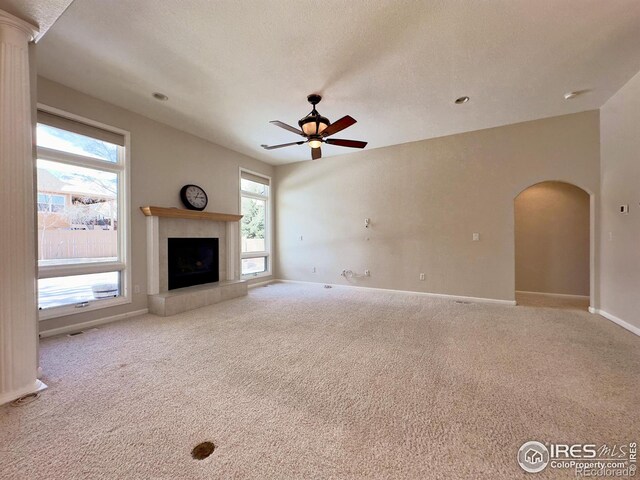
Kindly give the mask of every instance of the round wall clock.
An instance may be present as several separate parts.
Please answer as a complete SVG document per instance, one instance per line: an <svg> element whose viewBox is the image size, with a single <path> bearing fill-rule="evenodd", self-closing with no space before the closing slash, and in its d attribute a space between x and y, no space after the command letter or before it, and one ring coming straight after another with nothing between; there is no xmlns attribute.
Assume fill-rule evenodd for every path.
<svg viewBox="0 0 640 480"><path fill-rule="evenodd" d="M201 187L194 185L189 184L182 187L180 193L180 197L183 203L187 209L202 211L206 207L208 202L208 198L205 192Z"/></svg>

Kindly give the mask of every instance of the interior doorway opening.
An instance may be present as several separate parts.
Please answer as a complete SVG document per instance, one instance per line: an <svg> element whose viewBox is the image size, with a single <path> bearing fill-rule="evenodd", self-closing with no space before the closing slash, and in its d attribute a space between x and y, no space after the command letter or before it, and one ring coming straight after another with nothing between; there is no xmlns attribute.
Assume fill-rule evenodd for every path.
<svg viewBox="0 0 640 480"><path fill-rule="evenodd" d="M590 195L582 189L572 184L556 181L546 181L531 186L521 192L514 200L515 224L515 280L516 300L519 305L541 306L587 310L589 306L590 286L590 226L591 218Z"/></svg>

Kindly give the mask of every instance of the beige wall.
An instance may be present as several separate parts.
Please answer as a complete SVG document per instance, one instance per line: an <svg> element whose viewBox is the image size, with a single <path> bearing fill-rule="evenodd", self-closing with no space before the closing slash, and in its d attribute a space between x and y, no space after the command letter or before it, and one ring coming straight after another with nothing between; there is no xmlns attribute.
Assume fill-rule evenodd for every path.
<svg viewBox="0 0 640 480"><path fill-rule="evenodd" d="M38 102L129 131L131 135L130 185L131 189L131 260L132 284L140 286L140 294L134 294L131 304L53 319L40 322L40 329L44 330L147 308L146 283L146 227L145 218L138 208L145 205L170 206L180 207L179 191L182 185L195 182L206 190L209 198L207 210L228 213L239 213L239 168L243 167L267 175L273 175L273 167L264 163L165 125L104 102L43 78L38 78Z"/></svg>
<svg viewBox="0 0 640 480"><path fill-rule="evenodd" d="M543 182L524 190L515 200L515 235L516 291L524 291L588 296L590 284L589 270L590 240L590 196L583 190L570 184L559 182Z"/></svg>
<svg viewBox="0 0 640 480"><path fill-rule="evenodd" d="M640 329L640 73L634 77L601 108L601 237L600 260L601 264L600 283L601 294L600 309ZM619 205L628 204L630 209L627 215L618 213Z"/></svg>
<svg viewBox="0 0 640 480"><path fill-rule="evenodd" d="M276 274L281 278L315 282L348 283L373 287L513 300L515 283L514 248L514 199L524 188L546 180L566 181L597 195L599 190L599 113L591 111L383 148L363 151L343 156L281 166L276 168L276 231L278 251ZM339 275L344 268L362 273L369 268L372 276L347 280ZM473 232L480 232L480 241L472 242ZM364 228L364 218L371 218L371 228ZM425 281L418 280L420 272L425 272Z"/></svg>

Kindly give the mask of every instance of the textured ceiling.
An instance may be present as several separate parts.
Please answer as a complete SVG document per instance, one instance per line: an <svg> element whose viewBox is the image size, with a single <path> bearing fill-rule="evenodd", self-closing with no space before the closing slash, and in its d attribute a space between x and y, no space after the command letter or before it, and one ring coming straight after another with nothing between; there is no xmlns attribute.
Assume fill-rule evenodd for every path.
<svg viewBox="0 0 640 480"><path fill-rule="evenodd" d="M317 91L325 96L317 109L332 121L348 113L359 122L335 137L370 141L367 149L598 108L640 69L640 2L636 0L589 0L385 1L191 0L76 0L38 45L40 75L251 156L275 164L309 159L309 149L306 145L265 152L259 145L290 142L300 138L267 122L276 119L293 125L310 110L305 95ZM323 145L324 156L352 152L345 148ZM569 101L563 100L563 93L573 90L590 91ZM155 90L169 95L169 102L159 102L150 96ZM464 95L472 97L466 105L453 105L454 98Z"/></svg>
<svg viewBox="0 0 640 480"><path fill-rule="evenodd" d="M59 18L72 2L74 0L0 0L0 10L3 10L36 26L40 29L36 40L41 39L54 23Z"/></svg>

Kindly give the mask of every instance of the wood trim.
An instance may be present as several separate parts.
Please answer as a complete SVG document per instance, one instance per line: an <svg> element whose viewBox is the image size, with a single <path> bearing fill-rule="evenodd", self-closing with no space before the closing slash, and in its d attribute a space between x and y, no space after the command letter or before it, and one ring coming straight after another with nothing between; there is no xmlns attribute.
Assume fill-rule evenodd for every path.
<svg viewBox="0 0 640 480"><path fill-rule="evenodd" d="M174 218L215 221L222 222L239 222L243 216L239 215L189 210L173 207L169 208L165 207L149 206L139 207L145 216L152 216Z"/></svg>

